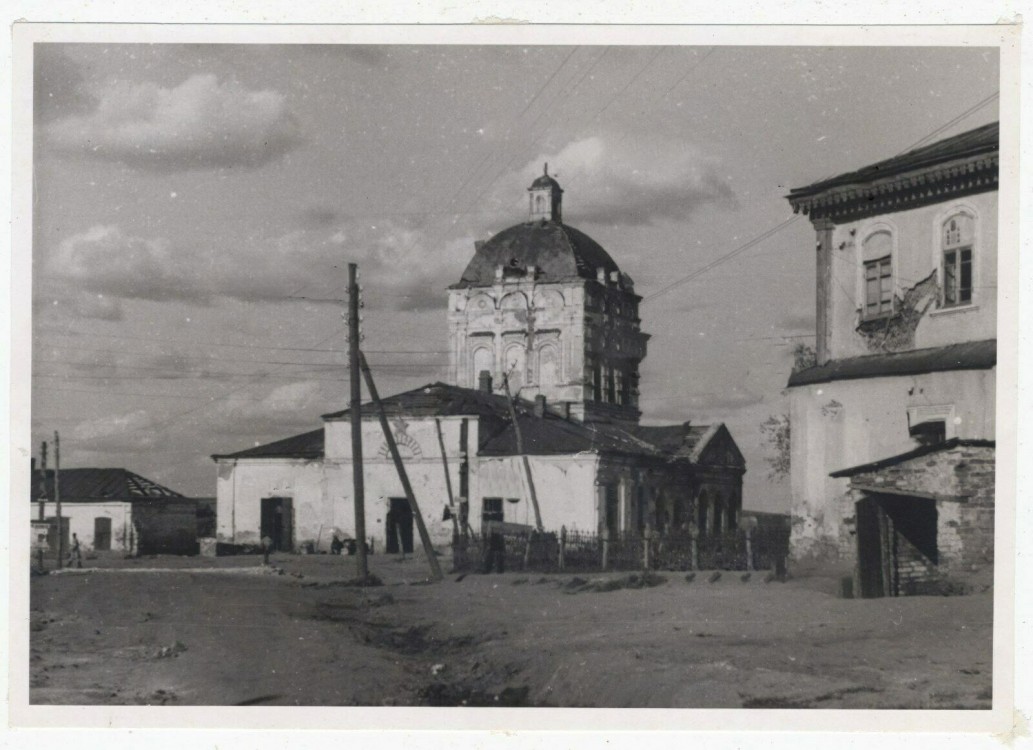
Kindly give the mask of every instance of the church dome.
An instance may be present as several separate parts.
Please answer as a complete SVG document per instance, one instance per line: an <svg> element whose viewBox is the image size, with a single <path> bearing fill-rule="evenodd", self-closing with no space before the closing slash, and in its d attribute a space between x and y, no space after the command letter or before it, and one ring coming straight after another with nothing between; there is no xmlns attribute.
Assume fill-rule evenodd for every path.
<svg viewBox="0 0 1033 750"><path fill-rule="evenodd" d="M614 272L619 272L618 266L604 249L594 240L579 230L556 221L534 221L518 224L500 232L479 246L455 287L488 286L495 284L497 267L525 271L531 266L535 267L537 281L545 283L570 281L578 279L596 279L600 268L604 269L608 278Z"/></svg>
<svg viewBox="0 0 1033 750"><path fill-rule="evenodd" d="M562 191L562 189L557 181L546 173L535 179L529 189L531 190L545 188L550 188Z"/></svg>

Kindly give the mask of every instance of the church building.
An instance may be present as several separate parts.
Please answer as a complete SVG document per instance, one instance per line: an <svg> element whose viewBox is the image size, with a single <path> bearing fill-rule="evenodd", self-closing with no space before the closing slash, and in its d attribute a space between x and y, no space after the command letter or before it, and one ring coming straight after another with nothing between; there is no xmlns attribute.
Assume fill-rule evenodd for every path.
<svg viewBox="0 0 1033 750"><path fill-rule="evenodd" d="M639 370L649 337L642 330L633 282L597 242L562 221L562 189L546 168L530 187L527 219L478 244L460 279L448 289L449 383L438 382L381 399L434 545L444 548L451 542L456 515L463 513L475 534L487 520L535 525L525 455L545 530L571 529L590 532L639 533L648 527L659 533L696 526L702 534L721 534L738 526L744 459L724 424L640 425ZM277 549L329 548L333 533L354 534L350 414L345 411L325 414L320 429L247 450L217 455L218 539L230 544L253 544L268 536ZM366 526L375 550L413 550L413 518L372 404L361 405Z"/></svg>

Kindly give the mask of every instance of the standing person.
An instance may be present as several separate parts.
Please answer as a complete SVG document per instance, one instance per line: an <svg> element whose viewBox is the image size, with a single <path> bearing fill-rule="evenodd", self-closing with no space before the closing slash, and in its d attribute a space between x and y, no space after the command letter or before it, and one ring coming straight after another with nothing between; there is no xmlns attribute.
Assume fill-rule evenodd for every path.
<svg viewBox="0 0 1033 750"><path fill-rule="evenodd" d="M82 568L82 563L80 543L76 533L73 533L67 564L70 568L74 562L76 568Z"/></svg>

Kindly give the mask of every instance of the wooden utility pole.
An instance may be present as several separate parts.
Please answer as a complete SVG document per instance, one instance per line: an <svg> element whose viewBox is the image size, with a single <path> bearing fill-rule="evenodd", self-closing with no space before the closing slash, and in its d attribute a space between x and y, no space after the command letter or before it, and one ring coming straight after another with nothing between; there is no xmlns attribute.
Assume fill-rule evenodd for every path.
<svg viewBox="0 0 1033 750"><path fill-rule="evenodd" d="M453 544L457 544L459 535L459 528L457 516L458 511L455 507L454 497L446 451L440 419L435 418L435 422L438 440L441 453L451 518L453 526Z"/></svg>
<svg viewBox="0 0 1033 750"><path fill-rule="evenodd" d="M364 582L368 576L364 503L364 474L362 444L360 359L360 321L359 317L360 303L360 293L357 278L357 265L349 262L348 269L349 277L348 298L349 305L348 324L350 386L350 402L349 411L351 427L351 438L353 473L353 495L355 522L357 577Z"/></svg>
<svg viewBox="0 0 1033 750"><path fill-rule="evenodd" d="M42 522L45 521L45 508L47 493L46 489L47 469L47 442L43 441L41 447L41 472L42 476L40 488L38 515L38 520Z"/></svg>
<svg viewBox="0 0 1033 750"><path fill-rule="evenodd" d="M54 452L55 468L54 483L55 505L57 532L57 556L56 567L60 570L63 566L64 543L63 536L63 522L61 510L60 479L60 451L59 434L55 430L54 437Z"/></svg>
<svg viewBox="0 0 1033 750"><path fill-rule="evenodd" d="M422 545L430 566L433 580L440 581L443 577L440 565L434 552L424 519L420 511L392 432L388 423L385 410L379 398L371 372L363 354L359 352L358 357L370 396L378 412L379 419L385 438L388 447L400 479L412 513L416 522Z"/></svg>
<svg viewBox="0 0 1033 750"><path fill-rule="evenodd" d="M503 376L503 383L509 409L510 416L514 427L517 445L517 450L521 457L524 468L534 512L537 529L540 533L544 531L535 487L528 458L524 451L522 435L517 416L512 395L509 386L509 376L506 372Z"/></svg>

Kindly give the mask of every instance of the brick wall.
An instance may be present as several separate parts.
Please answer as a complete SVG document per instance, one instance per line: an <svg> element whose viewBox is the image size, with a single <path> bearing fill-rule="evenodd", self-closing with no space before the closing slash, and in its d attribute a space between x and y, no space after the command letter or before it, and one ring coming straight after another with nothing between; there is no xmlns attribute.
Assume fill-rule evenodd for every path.
<svg viewBox="0 0 1033 750"><path fill-rule="evenodd" d="M911 492L936 495L938 565L935 565L897 534L898 575L901 593L919 593L937 578L977 569L993 563L995 482L995 450L993 446L979 445L958 445L949 449L919 457L885 468L856 475L851 480L852 485L895 491L899 494ZM852 516L841 537L844 551L854 542ZM855 489L850 493L852 501L859 499L864 493Z"/></svg>

